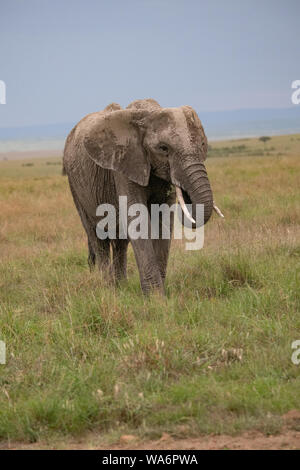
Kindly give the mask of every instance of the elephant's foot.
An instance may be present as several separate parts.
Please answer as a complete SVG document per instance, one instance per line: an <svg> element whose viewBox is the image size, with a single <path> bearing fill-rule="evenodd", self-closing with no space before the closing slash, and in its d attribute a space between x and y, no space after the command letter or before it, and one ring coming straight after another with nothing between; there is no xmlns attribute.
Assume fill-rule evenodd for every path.
<svg viewBox="0 0 300 470"><path fill-rule="evenodd" d="M123 281L126 281L127 279L127 274L123 272L116 272L115 269L113 275L115 284L118 285Z"/></svg>
<svg viewBox="0 0 300 470"><path fill-rule="evenodd" d="M141 285L142 291L145 296L149 296L152 294L158 294L162 296L165 296L165 290L164 286L155 286L153 285L149 286L145 286Z"/></svg>
<svg viewBox="0 0 300 470"><path fill-rule="evenodd" d="M151 278L141 278L141 285L142 291L144 295L148 295L154 293L158 293L164 296L165 294L164 282L159 272L158 273L157 271L156 276L152 276Z"/></svg>

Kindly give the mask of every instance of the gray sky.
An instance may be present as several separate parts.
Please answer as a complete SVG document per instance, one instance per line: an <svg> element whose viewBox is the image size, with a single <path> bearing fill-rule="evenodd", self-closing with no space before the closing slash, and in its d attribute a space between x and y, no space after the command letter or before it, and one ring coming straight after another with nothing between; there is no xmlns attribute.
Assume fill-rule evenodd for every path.
<svg viewBox="0 0 300 470"><path fill-rule="evenodd" d="M7 88L7 105L0 105L0 127L18 126L76 121L89 112L101 109L114 100L124 106L134 99L151 97L156 99L164 106L192 105L199 113L203 111L248 108L291 107L291 82L300 78L300 0L89 0L0 0L0 79L5 81Z"/></svg>

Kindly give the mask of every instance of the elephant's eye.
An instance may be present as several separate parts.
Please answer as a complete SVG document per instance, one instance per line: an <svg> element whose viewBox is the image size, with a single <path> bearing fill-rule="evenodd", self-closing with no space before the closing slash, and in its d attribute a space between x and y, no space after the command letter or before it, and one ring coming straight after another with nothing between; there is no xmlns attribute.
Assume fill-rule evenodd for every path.
<svg viewBox="0 0 300 470"><path fill-rule="evenodd" d="M168 152L168 146L164 144L162 144L159 146L159 150L162 151L162 152L167 154Z"/></svg>

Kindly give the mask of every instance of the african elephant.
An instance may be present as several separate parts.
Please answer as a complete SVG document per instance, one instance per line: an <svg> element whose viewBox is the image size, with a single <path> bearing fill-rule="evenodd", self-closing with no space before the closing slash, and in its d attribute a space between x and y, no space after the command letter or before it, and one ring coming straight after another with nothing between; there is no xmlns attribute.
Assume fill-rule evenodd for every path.
<svg viewBox="0 0 300 470"><path fill-rule="evenodd" d="M204 162L207 152L207 140L201 123L195 111L189 105L176 108L162 108L155 100L147 99L134 101L125 109L114 103L99 112L92 113L83 118L72 130L66 140L63 159L63 171L68 175L69 183L75 204L88 237L89 264L92 268L96 263L101 271L107 269L111 276L117 280L126 277L127 249L129 241L132 245L139 271L142 290L145 294L155 288L164 293L164 284L170 245L170 239L133 239L129 236L125 239L112 239L100 240L96 233L97 218L96 209L100 203L109 203L118 208L118 196L127 195L129 205L140 202L149 208L152 203L173 205L176 198L174 188L184 211L186 212L185 202L191 204L193 219L196 204L204 204L204 224L209 220L213 207L213 197ZM112 250L112 265L110 258L110 246Z"/></svg>

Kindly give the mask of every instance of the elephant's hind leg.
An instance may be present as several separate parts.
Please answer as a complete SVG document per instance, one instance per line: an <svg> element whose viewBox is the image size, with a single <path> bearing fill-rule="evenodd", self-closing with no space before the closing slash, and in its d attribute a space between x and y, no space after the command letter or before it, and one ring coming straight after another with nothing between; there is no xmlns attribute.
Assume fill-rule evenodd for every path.
<svg viewBox="0 0 300 470"><path fill-rule="evenodd" d="M91 272L94 269L95 265L96 257L94 251L92 247L92 245L89 239L88 240L88 247L89 253L88 258L88 262Z"/></svg>
<svg viewBox="0 0 300 470"><path fill-rule="evenodd" d="M96 264L99 270L100 271L110 271L110 240L100 240L97 236L95 228L93 223L88 217L84 211L82 210L80 214L85 229L87 234L88 240L88 252L89 250L88 259L88 263L91 270L92 270Z"/></svg>
<svg viewBox="0 0 300 470"><path fill-rule="evenodd" d="M78 199L74 190L70 184L71 191L73 196L74 202L80 216L82 223L87 235L88 241L88 263L91 270L94 269L96 263L100 271L105 271L110 270L110 240L101 240L97 237L95 225L94 221L90 219L84 208Z"/></svg>
<svg viewBox="0 0 300 470"><path fill-rule="evenodd" d="M91 271L94 270L95 264L97 264L99 271L110 271L110 245L108 240L100 240L92 233L93 229L90 229L88 237L88 248L89 252L88 259L88 263Z"/></svg>
<svg viewBox="0 0 300 470"><path fill-rule="evenodd" d="M104 280L110 283L113 281L113 276L111 264L110 249L110 239L102 240L97 237L96 232L92 225L91 225L88 231L89 262L90 268L92 265L92 269L96 264Z"/></svg>

